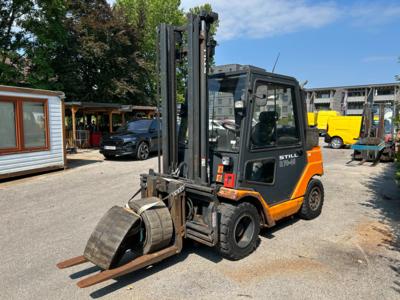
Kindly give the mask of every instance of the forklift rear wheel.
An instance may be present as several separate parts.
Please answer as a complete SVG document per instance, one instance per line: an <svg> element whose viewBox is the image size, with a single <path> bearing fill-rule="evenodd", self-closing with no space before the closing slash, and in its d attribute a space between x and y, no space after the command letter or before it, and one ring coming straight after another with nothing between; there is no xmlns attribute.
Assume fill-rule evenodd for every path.
<svg viewBox="0 0 400 300"><path fill-rule="evenodd" d="M320 180L316 179L311 179L308 185L304 198L302 206L299 213L300 217L304 219L309 220L313 219L317 217L321 214L324 198L324 189L322 184Z"/></svg>
<svg viewBox="0 0 400 300"><path fill-rule="evenodd" d="M257 245L259 230L260 232L260 218L257 210L255 206L249 203L244 202L236 206L231 204L223 203L219 206L220 218L220 227L218 249L222 256L232 260L238 260L245 257L255 250Z"/></svg>
<svg viewBox="0 0 400 300"><path fill-rule="evenodd" d="M343 144L343 140L339 137L333 137L331 140L330 144L333 149L338 149L342 148Z"/></svg>

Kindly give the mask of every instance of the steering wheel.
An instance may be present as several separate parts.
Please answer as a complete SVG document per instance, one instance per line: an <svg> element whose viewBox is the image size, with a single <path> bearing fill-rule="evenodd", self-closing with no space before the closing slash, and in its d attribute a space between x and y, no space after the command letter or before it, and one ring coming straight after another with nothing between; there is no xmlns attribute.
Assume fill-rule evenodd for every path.
<svg viewBox="0 0 400 300"><path fill-rule="evenodd" d="M229 131L231 131L235 133L239 132L240 128L240 126L234 122L229 120L227 121L223 121L221 124L222 127Z"/></svg>

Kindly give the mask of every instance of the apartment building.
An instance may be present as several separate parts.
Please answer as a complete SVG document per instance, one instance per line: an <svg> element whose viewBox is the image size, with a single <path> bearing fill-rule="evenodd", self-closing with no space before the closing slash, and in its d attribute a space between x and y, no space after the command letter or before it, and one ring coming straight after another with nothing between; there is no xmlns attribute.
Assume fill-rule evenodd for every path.
<svg viewBox="0 0 400 300"><path fill-rule="evenodd" d="M307 109L308 111L331 110L335 110L344 115L362 115L364 103L381 103L400 104L400 83L386 83L384 84L373 84L349 86L329 87L306 89L307 99L306 97Z"/></svg>

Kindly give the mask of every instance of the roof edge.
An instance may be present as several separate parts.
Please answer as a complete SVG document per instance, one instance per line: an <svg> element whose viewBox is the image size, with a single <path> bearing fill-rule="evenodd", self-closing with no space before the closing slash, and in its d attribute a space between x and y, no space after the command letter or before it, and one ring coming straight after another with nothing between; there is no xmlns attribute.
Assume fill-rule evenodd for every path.
<svg viewBox="0 0 400 300"><path fill-rule="evenodd" d="M380 83L362 84L358 85L338 86L333 86L321 87L309 88L305 88L306 91L321 91L325 90L344 89L355 89L362 88L381 87L388 87L395 86L400 87L400 82L395 82L391 83Z"/></svg>
<svg viewBox="0 0 400 300"><path fill-rule="evenodd" d="M59 97L64 100L65 96L64 92L58 91L54 91L39 89L30 88L13 86L1 85L0 86L0 92L4 91L7 92L25 93L30 94L38 95L55 96Z"/></svg>

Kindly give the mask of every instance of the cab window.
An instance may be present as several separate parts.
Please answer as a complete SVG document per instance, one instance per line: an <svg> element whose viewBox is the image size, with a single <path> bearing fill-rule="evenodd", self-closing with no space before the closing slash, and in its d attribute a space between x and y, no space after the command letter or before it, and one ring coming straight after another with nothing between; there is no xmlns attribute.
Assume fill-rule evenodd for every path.
<svg viewBox="0 0 400 300"><path fill-rule="evenodd" d="M261 183L266 184L273 184L274 180L275 166L275 160L273 159L263 159L261 160L251 161L246 164L245 177L246 181Z"/></svg>
<svg viewBox="0 0 400 300"><path fill-rule="evenodd" d="M274 83L258 82L255 91L255 98L252 116L252 127L250 139L251 141L251 148L254 149L277 146L295 145L299 143L299 136L298 129L296 125L295 112L293 100L294 100L294 91L293 87Z"/></svg>

